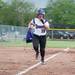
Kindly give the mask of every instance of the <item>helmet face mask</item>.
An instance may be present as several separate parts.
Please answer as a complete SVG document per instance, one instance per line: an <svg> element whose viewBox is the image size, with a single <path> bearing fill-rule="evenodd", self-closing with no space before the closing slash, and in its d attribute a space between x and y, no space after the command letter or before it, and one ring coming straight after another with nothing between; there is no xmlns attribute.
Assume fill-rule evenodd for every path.
<svg viewBox="0 0 75 75"><path fill-rule="evenodd" d="M41 7L37 12L37 17L40 19L44 18L45 14L45 12Z"/></svg>
<svg viewBox="0 0 75 75"><path fill-rule="evenodd" d="M44 18L44 15L42 14L37 14L37 18L42 19Z"/></svg>

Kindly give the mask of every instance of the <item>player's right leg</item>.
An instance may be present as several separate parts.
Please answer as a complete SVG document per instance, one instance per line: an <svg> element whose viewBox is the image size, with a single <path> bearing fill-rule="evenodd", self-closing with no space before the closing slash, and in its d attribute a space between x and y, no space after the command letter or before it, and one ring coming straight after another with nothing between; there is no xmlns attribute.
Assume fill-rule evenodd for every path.
<svg viewBox="0 0 75 75"><path fill-rule="evenodd" d="M38 58L39 52L39 37L37 35L33 35L33 47L36 53L36 60Z"/></svg>

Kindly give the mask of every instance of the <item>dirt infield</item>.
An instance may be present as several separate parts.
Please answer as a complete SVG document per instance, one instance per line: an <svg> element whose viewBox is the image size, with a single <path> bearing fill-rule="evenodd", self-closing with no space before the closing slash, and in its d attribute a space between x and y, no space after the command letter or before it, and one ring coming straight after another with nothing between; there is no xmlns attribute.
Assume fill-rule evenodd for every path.
<svg viewBox="0 0 75 75"><path fill-rule="evenodd" d="M47 48L46 51L46 55L45 59L51 56L56 53L59 53L60 51L60 54L51 59L46 62L45 61L45 65L41 65L41 64L31 70L30 69L27 73L23 74L20 75L75 75L75 49L69 49L69 51L64 51L64 48ZM16 47L0 47L0 75L15 75L23 71L24 70L25 70L31 66L39 62L40 60L40 56L38 61L36 60L35 59L35 53L33 49L32 48Z"/></svg>

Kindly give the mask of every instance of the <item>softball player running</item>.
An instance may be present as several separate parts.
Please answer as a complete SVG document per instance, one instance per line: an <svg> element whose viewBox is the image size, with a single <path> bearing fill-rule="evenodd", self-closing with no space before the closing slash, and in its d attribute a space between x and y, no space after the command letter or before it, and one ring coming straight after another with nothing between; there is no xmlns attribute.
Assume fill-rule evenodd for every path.
<svg viewBox="0 0 75 75"><path fill-rule="evenodd" d="M36 17L30 21L29 26L27 27L32 28L33 32L33 39L32 44L33 42L33 47L36 53L36 60L38 58L39 52L40 51L41 61L43 64L44 62L45 51L46 43L46 31L49 27L49 23L45 18L45 12L41 7L37 12ZM39 50L39 49L40 49L40 50Z"/></svg>

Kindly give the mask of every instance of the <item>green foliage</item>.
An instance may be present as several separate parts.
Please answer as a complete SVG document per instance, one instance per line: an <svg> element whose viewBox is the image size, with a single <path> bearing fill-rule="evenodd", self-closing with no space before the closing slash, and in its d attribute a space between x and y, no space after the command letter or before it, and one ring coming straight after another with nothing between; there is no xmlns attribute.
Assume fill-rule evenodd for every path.
<svg viewBox="0 0 75 75"><path fill-rule="evenodd" d="M5 2L2 0L0 0L0 24L2 24L7 25L5 24L10 25L27 26L29 22L35 15L35 6L32 4L28 2L25 1L27 0L10 0L10 4L9 2ZM58 24L71 24L75 25L75 0L49 0L48 3L47 7L46 8L46 16L49 20L52 19L52 22Z"/></svg>
<svg viewBox="0 0 75 75"><path fill-rule="evenodd" d="M49 0L46 10L48 19L50 19L50 17L53 21L53 23L64 24L75 24L75 15L74 17L75 13L75 4L74 0L58 0L52 1L54 0Z"/></svg>
<svg viewBox="0 0 75 75"><path fill-rule="evenodd" d="M6 3L0 0L0 24L4 24L13 25L20 25L24 26L27 25L30 20L33 16L34 15L30 15L34 13L33 10L34 7L33 6L31 3L21 0L11 0L11 2L10 3Z"/></svg>

